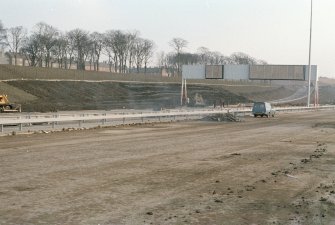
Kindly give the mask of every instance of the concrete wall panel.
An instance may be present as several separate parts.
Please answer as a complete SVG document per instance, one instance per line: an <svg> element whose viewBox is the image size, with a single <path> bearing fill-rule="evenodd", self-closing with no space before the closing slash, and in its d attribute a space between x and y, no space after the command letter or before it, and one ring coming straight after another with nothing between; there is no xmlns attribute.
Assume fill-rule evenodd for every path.
<svg viewBox="0 0 335 225"><path fill-rule="evenodd" d="M227 80L248 80L249 78L249 65L224 65L224 79Z"/></svg>
<svg viewBox="0 0 335 225"><path fill-rule="evenodd" d="M311 80L314 81L316 80L317 74L317 67L316 65L312 65L311 68ZM308 65L305 65L304 68L304 77L307 82L308 80Z"/></svg>
<svg viewBox="0 0 335 225"><path fill-rule="evenodd" d="M183 65L182 70L182 75L184 79L214 79L237 80L295 80L308 81L308 66L306 65L240 65ZM315 81L317 74L317 66L312 64L312 75L311 80Z"/></svg>
<svg viewBox="0 0 335 225"><path fill-rule="evenodd" d="M182 77L185 79L205 79L205 65L183 65L182 68Z"/></svg>
<svg viewBox="0 0 335 225"><path fill-rule="evenodd" d="M206 74L205 72L206 79L223 79L223 66L221 65L206 65Z"/></svg>
<svg viewBox="0 0 335 225"><path fill-rule="evenodd" d="M249 78L252 79L259 79L278 80L304 80L305 78L304 70L304 66L298 65L250 65L250 71Z"/></svg>

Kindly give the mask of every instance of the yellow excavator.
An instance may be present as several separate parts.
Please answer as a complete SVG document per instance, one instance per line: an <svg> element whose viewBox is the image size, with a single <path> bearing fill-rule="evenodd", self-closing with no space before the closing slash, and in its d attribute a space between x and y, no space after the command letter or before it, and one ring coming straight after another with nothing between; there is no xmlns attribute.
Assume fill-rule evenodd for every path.
<svg viewBox="0 0 335 225"><path fill-rule="evenodd" d="M8 99L7 95L1 95L0 93L0 113L9 112L21 112L21 105L19 104L10 103Z"/></svg>

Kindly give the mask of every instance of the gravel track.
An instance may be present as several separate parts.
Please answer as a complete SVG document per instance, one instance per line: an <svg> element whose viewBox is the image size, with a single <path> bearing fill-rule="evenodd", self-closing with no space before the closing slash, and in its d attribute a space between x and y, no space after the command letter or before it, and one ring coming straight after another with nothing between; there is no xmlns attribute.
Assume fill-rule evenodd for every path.
<svg viewBox="0 0 335 225"><path fill-rule="evenodd" d="M245 122L233 123L195 121L172 123L161 123L145 125L45 134L24 135L0 137L0 172L0 224L175 224L284 224L335 224L335 115L333 111L282 114L274 118L246 118Z"/></svg>

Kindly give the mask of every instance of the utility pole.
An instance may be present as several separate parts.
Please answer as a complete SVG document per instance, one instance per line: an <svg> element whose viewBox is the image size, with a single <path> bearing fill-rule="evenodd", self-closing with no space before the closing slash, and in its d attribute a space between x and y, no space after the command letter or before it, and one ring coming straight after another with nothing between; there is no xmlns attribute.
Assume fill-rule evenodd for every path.
<svg viewBox="0 0 335 225"><path fill-rule="evenodd" d="M179 97L181 97L180 102L181 102L181 106L183 106L183 102L184 90L184 79L182 78L181 92L181 96Z"/></svg>
<svg viewBox="0 0 335 225"><path fill-rule="evenodd" d="M310 24L310 32L309 49L309 56L308 73L308 90L307 103L307 107L310 107L310 100L311 78L311 50L312 34L312 24L313 8L313 0L311 0L311 7Z"/></svg>

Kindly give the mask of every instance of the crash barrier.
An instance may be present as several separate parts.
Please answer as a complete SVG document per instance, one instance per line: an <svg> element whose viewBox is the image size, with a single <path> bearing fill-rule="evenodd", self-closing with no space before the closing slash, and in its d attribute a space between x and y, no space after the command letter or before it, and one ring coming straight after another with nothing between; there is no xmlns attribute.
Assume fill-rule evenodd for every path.
<svg viewBox="0 0 335 225"><path fill-rule="evenodd" d="M215 114L224 114L228 113L237 114L241 114L251 113L251 107L245 107L243 108L223 108L199 110L167 110L155 111L133 112L120 112L116 113L111 112L87 113L57 113L49 114L51 113L33 114L19 114L15 115L11 114L4 114L0 115L0 133L4 133L4 130L8 127L18 127L18 131L23 131L24 126L40 125L47 124L53 128L60 123L69 122L78 124L78 127L83 127L85 122L94 121L104 126L109 122L117 120L122 122L119 124L130 124L132 119L137 119L142 120L139 122L144 122L144 118L155 118L160 121L163 118L171 118L172 120L181 119L191 119L192 116L203 116ZM278 112L308 111L321 110L335 110L335 105L329 106L307 107L288 107L274 108Z"/></svg>

